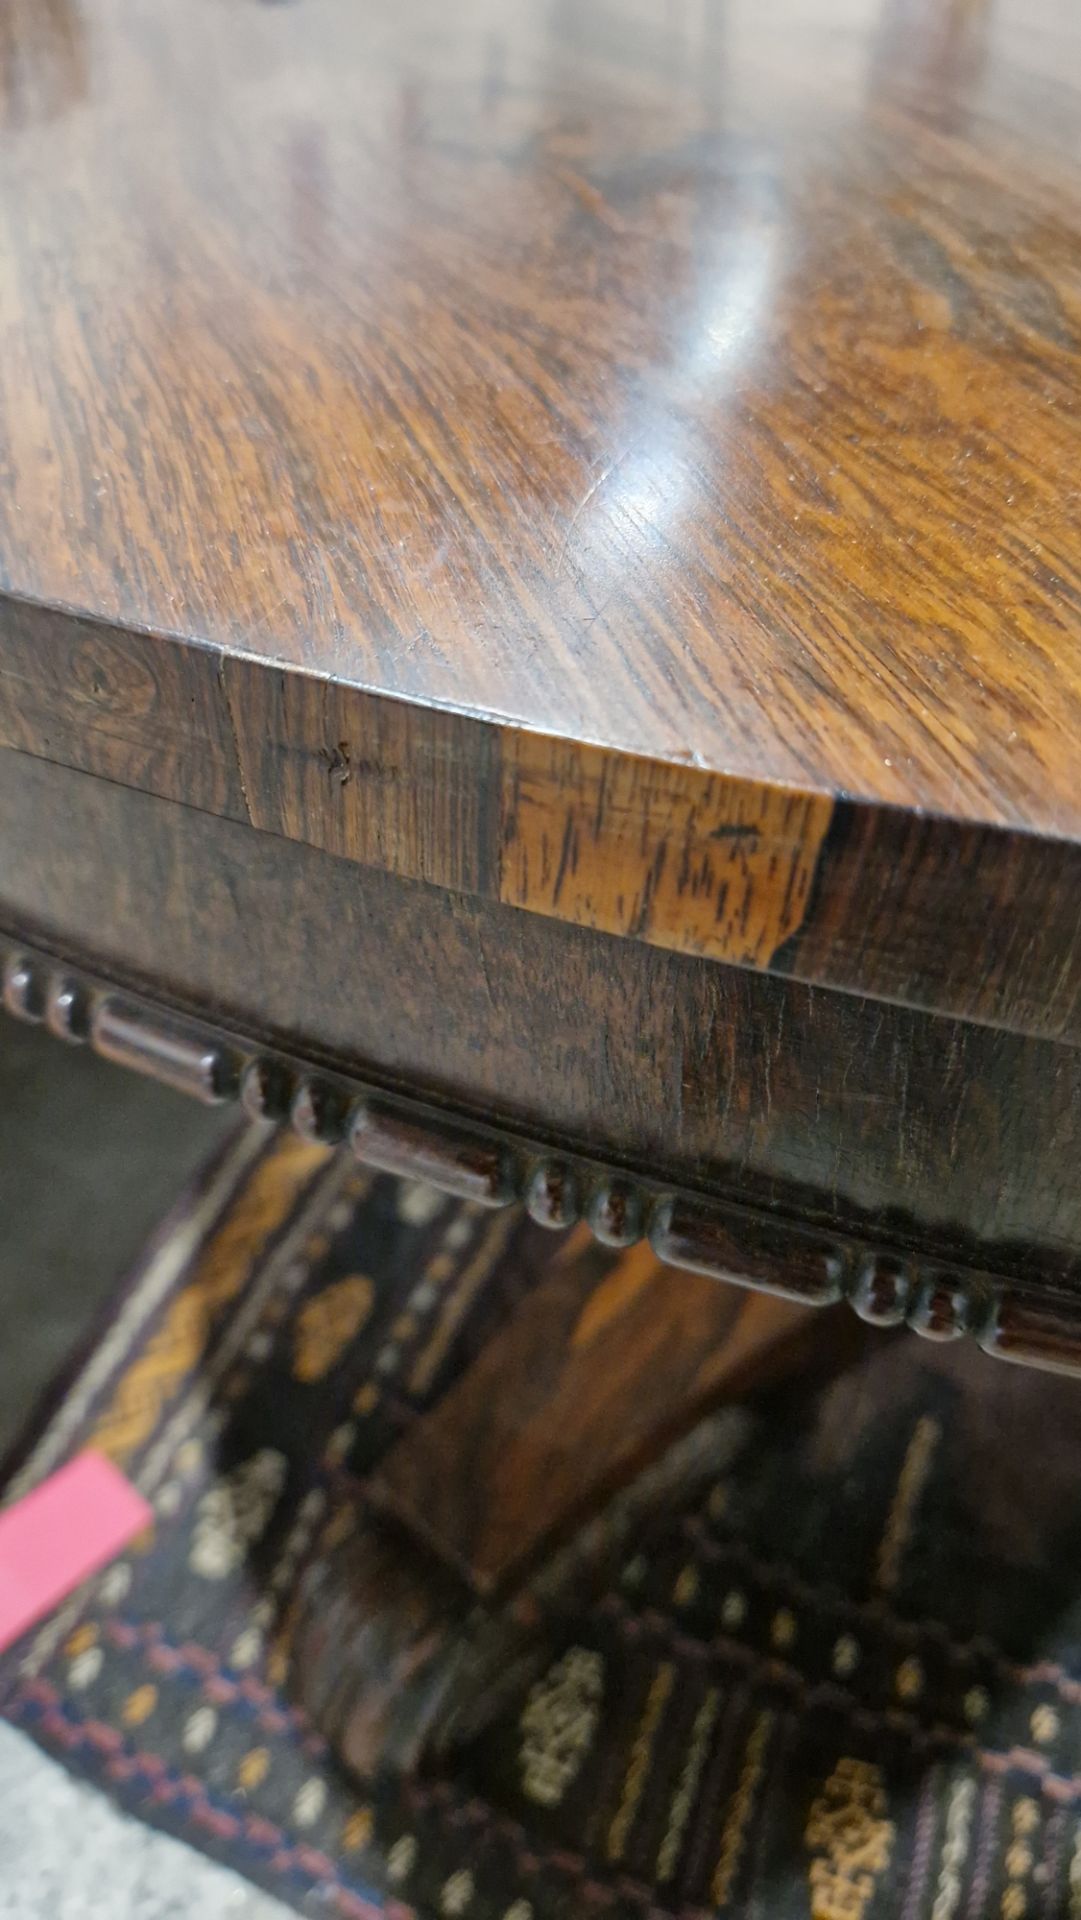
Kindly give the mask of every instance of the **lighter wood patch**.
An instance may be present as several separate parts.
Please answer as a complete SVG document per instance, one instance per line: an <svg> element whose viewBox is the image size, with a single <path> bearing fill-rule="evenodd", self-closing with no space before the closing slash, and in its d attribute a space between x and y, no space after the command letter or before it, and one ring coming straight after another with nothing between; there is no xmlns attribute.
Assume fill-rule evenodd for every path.
<svg viewBox="0 0 1081 1920"><path fill-rule="evenodd" d="M818 856L833 813L830 799L733 780L691 768L644 760L614 760L598 748L532 735L504 735L500 894L503 902L591 927L739 965L767 967L807 914Z"/></svg>

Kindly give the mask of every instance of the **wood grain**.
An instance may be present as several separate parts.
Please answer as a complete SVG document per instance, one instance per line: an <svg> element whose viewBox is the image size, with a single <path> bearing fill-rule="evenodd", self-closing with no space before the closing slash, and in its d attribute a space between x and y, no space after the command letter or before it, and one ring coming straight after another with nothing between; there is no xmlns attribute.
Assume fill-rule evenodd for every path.
<svg viewBox="0 0 1081 1920"><path fill-rule="evenodd" d="M50 760L233 818L245 817L245 802L235 740L223 694L220 658L209 650L150 642L149 637L10 599L0 600L0 742Z"/></svg>
<svg viewBox="0 0 1081 1920"><path fill-rule="evenodd" d="M633 760L614 763L599 750L524 734L509 742L504 755L504 794L499 895L506 902L589 926L767 969L804 921L823 839L831 821L831 803L773 789L696 776L681 768Z"/></svg>
<svg viewBox="0 0 1081 1920"><path fill-rule="evenodd" d="M69 1045L87 1044L105 1058L209 1103L241 1101L253 1118L289 1125L303 1139L329 1149L347 1143L359 1162L503 1213L495 1235L502 1242L516 1202L546 1229L580 1226L607 1250L647 1245L666 1267L806 1308L820 1309L847 1300L859 1318L878 1328L909 1327L932 1342L950 1342L973 1334L992 1354L1025 1357L1016 1314L1054 1321L1056 1369L1081 1374L1081 1315L1077 1286L1064 1290L1062 1269L1047 1271L1045 1248L1024 1248L1025 1278L1020 1288L962 1252L948 1266L929 1251L917 1222L917 1243L896 1243L885 1220L877 1225L874 1243L831 1228L823 1233L746 1202L727 1203L680 1185L656 1169L631 1174L564 1145L553 1155L548 1144L509 1127L483 1126L407 1093L388 1097L336 1063L331 1067L273 1049L232 1025L193 1023L152 993L134 996L0 927L0 1007L14 1019L45 1027ZM587 1342L623 1308L625 1291L637 1298L644 1251L614 1287L589 1304L581 1332ZM413 1370L412 1387L430 1380L447 1346L444 1327ZM1007 1354L998 1337L1008 1320L1018 1334ZM1037 1333L1031 1364L1043 1365ZM632 1428L644 1409L636 1406L628 1418Z"/></svg>
<svg viewBox="0 0 1081 1920"><path fill-rule="evenodd" d="M44 945L137 992L142 986L199 1022L227 1024L286 1052L485 1123L489 1121L643 1175L922 1251L947 1265L954 1256L1008 1275L1081 1285L1081 1249L1075 1171L1081 1155L1081 1054L1077 1049L945 1019L662 950L371 870L136 791L0 749L0 926L42 933Z"/></svg>
<svg viewBox="0 0 1081 1920"><path fill-rule="evenodd" d="M0 742L401 874L685 951L1052 1036L1080 1037L1081 520L1081 33L1059 0L779 0L779 5L571 7L557 0L417 0L223 6L216 0L8 0L0 30Z"/></svg>

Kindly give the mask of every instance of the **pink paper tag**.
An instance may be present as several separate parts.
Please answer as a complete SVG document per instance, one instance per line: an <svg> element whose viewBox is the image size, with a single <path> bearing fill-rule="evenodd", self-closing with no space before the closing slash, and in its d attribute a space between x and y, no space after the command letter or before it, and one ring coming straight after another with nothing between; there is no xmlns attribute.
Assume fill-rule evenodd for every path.
<svg viewBox="0 0 1081 1920"><path fill-rule="evenodd" d="M85 1451L0 1514L0 1652L71 1593L82 1581L102 1568L152 1521L152 1508L104 1456Z"/></svg>

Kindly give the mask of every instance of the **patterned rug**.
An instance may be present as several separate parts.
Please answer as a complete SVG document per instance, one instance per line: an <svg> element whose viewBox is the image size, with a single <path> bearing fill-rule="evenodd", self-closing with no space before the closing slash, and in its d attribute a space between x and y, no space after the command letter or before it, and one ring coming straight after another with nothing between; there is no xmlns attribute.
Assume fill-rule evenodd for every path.
<svg viewBox="0 0 1081 1920"><path fill-rule="evenodd" d="M489 1214L380 1177L290 1140L237 1136L158 1236L96 1344L53 1397L6 1488L14 1495L88 1442L108 1452L153 1500L155 1527L6 1660L0 1679L5 1716L133 1811L228 1862L305 1914L498 1920L645 1919L722 1914L843 1920L1057 1920L1081 1915L1081 1503L1081 1391L1065 1382L994 1366L977 1353L873 1334L840 1374L794 1384L727 1415L711 1492L628 1558L619 1581L572 1624L545 1674L444 1771L361 1790L343 1778L287 1694L292 1603L300 1570L349 1527L355 1488L389 1442L432 1401L561 1248L520 1214Z"/></svg>

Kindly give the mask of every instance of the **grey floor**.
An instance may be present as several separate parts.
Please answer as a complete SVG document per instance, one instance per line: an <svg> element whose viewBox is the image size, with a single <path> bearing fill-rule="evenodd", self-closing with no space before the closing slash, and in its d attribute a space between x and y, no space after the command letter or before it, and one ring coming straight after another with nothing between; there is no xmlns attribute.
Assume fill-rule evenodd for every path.
<svg viewBox="0 0 1081 1920"><path fill-rule="evenodd" d="M75 1345L88 1334L144 1240L225 1128L236 1121L114 1067L0 1015L0 1449L5 1449L18 1433L37 1396Z"/></svg>
<svg viewBox="0 0 1081 1920"><path fill-rule="evenodd" d="M123 1816L106 1801L41 1755L15 1730L0 1724L0 1920L219 1920L287 1920L287 1910L234 1875L169 1838Z"/></svg>
<svg viewBox="0 0 1081 1920"><path fill-rule="evenodd" d="M146 1236L223 1130L236 1120L191 1103L0 1016L0 1451L15 1440L40 1393L93 1327ZM278 1920L285 1909L187 1848L130 1820L39 1753L19 1732L0 1724L0 1920L223 1920Z"/></svg>

